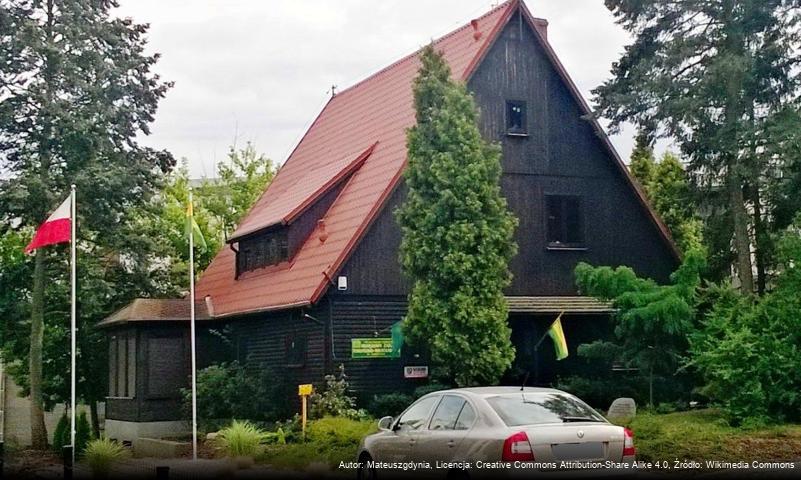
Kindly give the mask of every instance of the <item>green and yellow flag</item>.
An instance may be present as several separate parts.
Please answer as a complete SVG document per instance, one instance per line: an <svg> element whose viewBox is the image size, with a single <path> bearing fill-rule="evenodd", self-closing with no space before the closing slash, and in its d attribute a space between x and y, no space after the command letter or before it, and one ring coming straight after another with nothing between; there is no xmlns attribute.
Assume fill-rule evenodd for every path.
<svg viewBox="0 0 801 480"><path fill-rule="evenodd" d="M204 249L208 248L204 237L198 225L194 219L193 212L193 207L191 199L187 204L186 217L186 235L188 239L190 235L193 235L194 243L199 246L200 246Z"/></svg>
<svg viewBox="0 0 801 480"><path fill-rule="evenodd" d="M562 328L561 319L562 314L560 313L556 320L552 324L549 328L548 335L553 339L557 360L561 360L568 357L568 349L565 336Z"/></svg>

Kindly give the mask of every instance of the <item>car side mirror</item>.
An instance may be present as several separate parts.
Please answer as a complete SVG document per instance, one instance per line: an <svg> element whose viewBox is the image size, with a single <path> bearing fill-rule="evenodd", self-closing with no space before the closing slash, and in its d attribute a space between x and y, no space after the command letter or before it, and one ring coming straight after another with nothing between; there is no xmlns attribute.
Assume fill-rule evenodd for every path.
<svg viewBox="0 0 801 480"><path fill-rule="evenodd" d="M390 431L393 420L393 417L389 416L386 416L381 418L378 422L378 426L379 430L386 431Z"/></svg>

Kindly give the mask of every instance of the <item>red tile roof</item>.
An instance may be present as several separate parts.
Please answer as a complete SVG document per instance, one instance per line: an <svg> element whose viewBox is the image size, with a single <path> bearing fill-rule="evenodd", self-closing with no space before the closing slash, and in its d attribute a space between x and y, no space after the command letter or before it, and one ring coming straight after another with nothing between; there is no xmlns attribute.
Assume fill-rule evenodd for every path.
<svg viewBox="0 0 801 480"><path fill-rule="evenodd" d="M315 303L325 292L331 278L345 261L398 183L406 161L406 131L415 121L411 86L419 66L418 52L406 57L332 97L291 154L280 171L233 236L238 237L273 224L290 221L335 184L344 179L346 184L324 217L328 239L322 243L314 231L289 264L246 273L235 279L235 253L229 248L223 248L200 278L196 288L197 298L211 297L216 317L287 308ZM435 48L443 53L456 79L467 80L511 15L520 8L533 27L535 21L520 0L509 0L468 24L435 41ZM566 74L547 43L543 42L561 74ZM572 83L566 78L582 105L586 106ZM654 216L657 225L662 223Z"/></svg>

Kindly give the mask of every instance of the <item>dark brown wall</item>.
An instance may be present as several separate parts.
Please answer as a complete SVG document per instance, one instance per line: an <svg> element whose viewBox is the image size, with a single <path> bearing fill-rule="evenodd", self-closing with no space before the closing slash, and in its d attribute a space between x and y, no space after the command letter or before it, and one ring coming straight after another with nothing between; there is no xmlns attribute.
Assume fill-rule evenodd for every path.
<svg viewBox="0 0 801 480"><path fill-rule="evenodd" d="M629 185L589 123L583 119L581 110L527 25L513 17L468 83L481 112L480 127L485 138L498 142L504 147L502 189L511 210L520 220L515 237L520 250L509 266L515 278L507 293L511 295L567 295L575 293L573 270L579 261L600 265L628 265L640 274L665 282L677 265L668 248ZM404 189L399 187L339 274L348 276L349 288L346 295L406 295L409 283L402 277L397 259L400 233L392 212L403 199ZM572 194L581 196L587 251L552 251L546 249L545 224L543 206L545 194ZM507 137L505 133L506 100L523 100L527 102L528 137Z"/></svg>

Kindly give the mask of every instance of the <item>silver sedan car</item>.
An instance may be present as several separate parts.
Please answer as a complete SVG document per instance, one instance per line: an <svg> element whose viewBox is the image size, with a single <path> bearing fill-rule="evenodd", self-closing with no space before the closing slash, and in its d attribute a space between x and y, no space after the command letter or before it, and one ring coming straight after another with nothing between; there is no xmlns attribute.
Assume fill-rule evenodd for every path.
<svg viewBox="0 0 801 480"><path fill-rule="evenodd" d="M552 472L601 469L620 470L635 461L633 433L626 428L614 425L575 396L556 389L509 387L481 387L439 391L421 397L396 418L384 417L379 422L380 431L363 439L358 454L358 478L376 478L386 472L423 473L461 478L483 473L548 471Z"/></svg>

